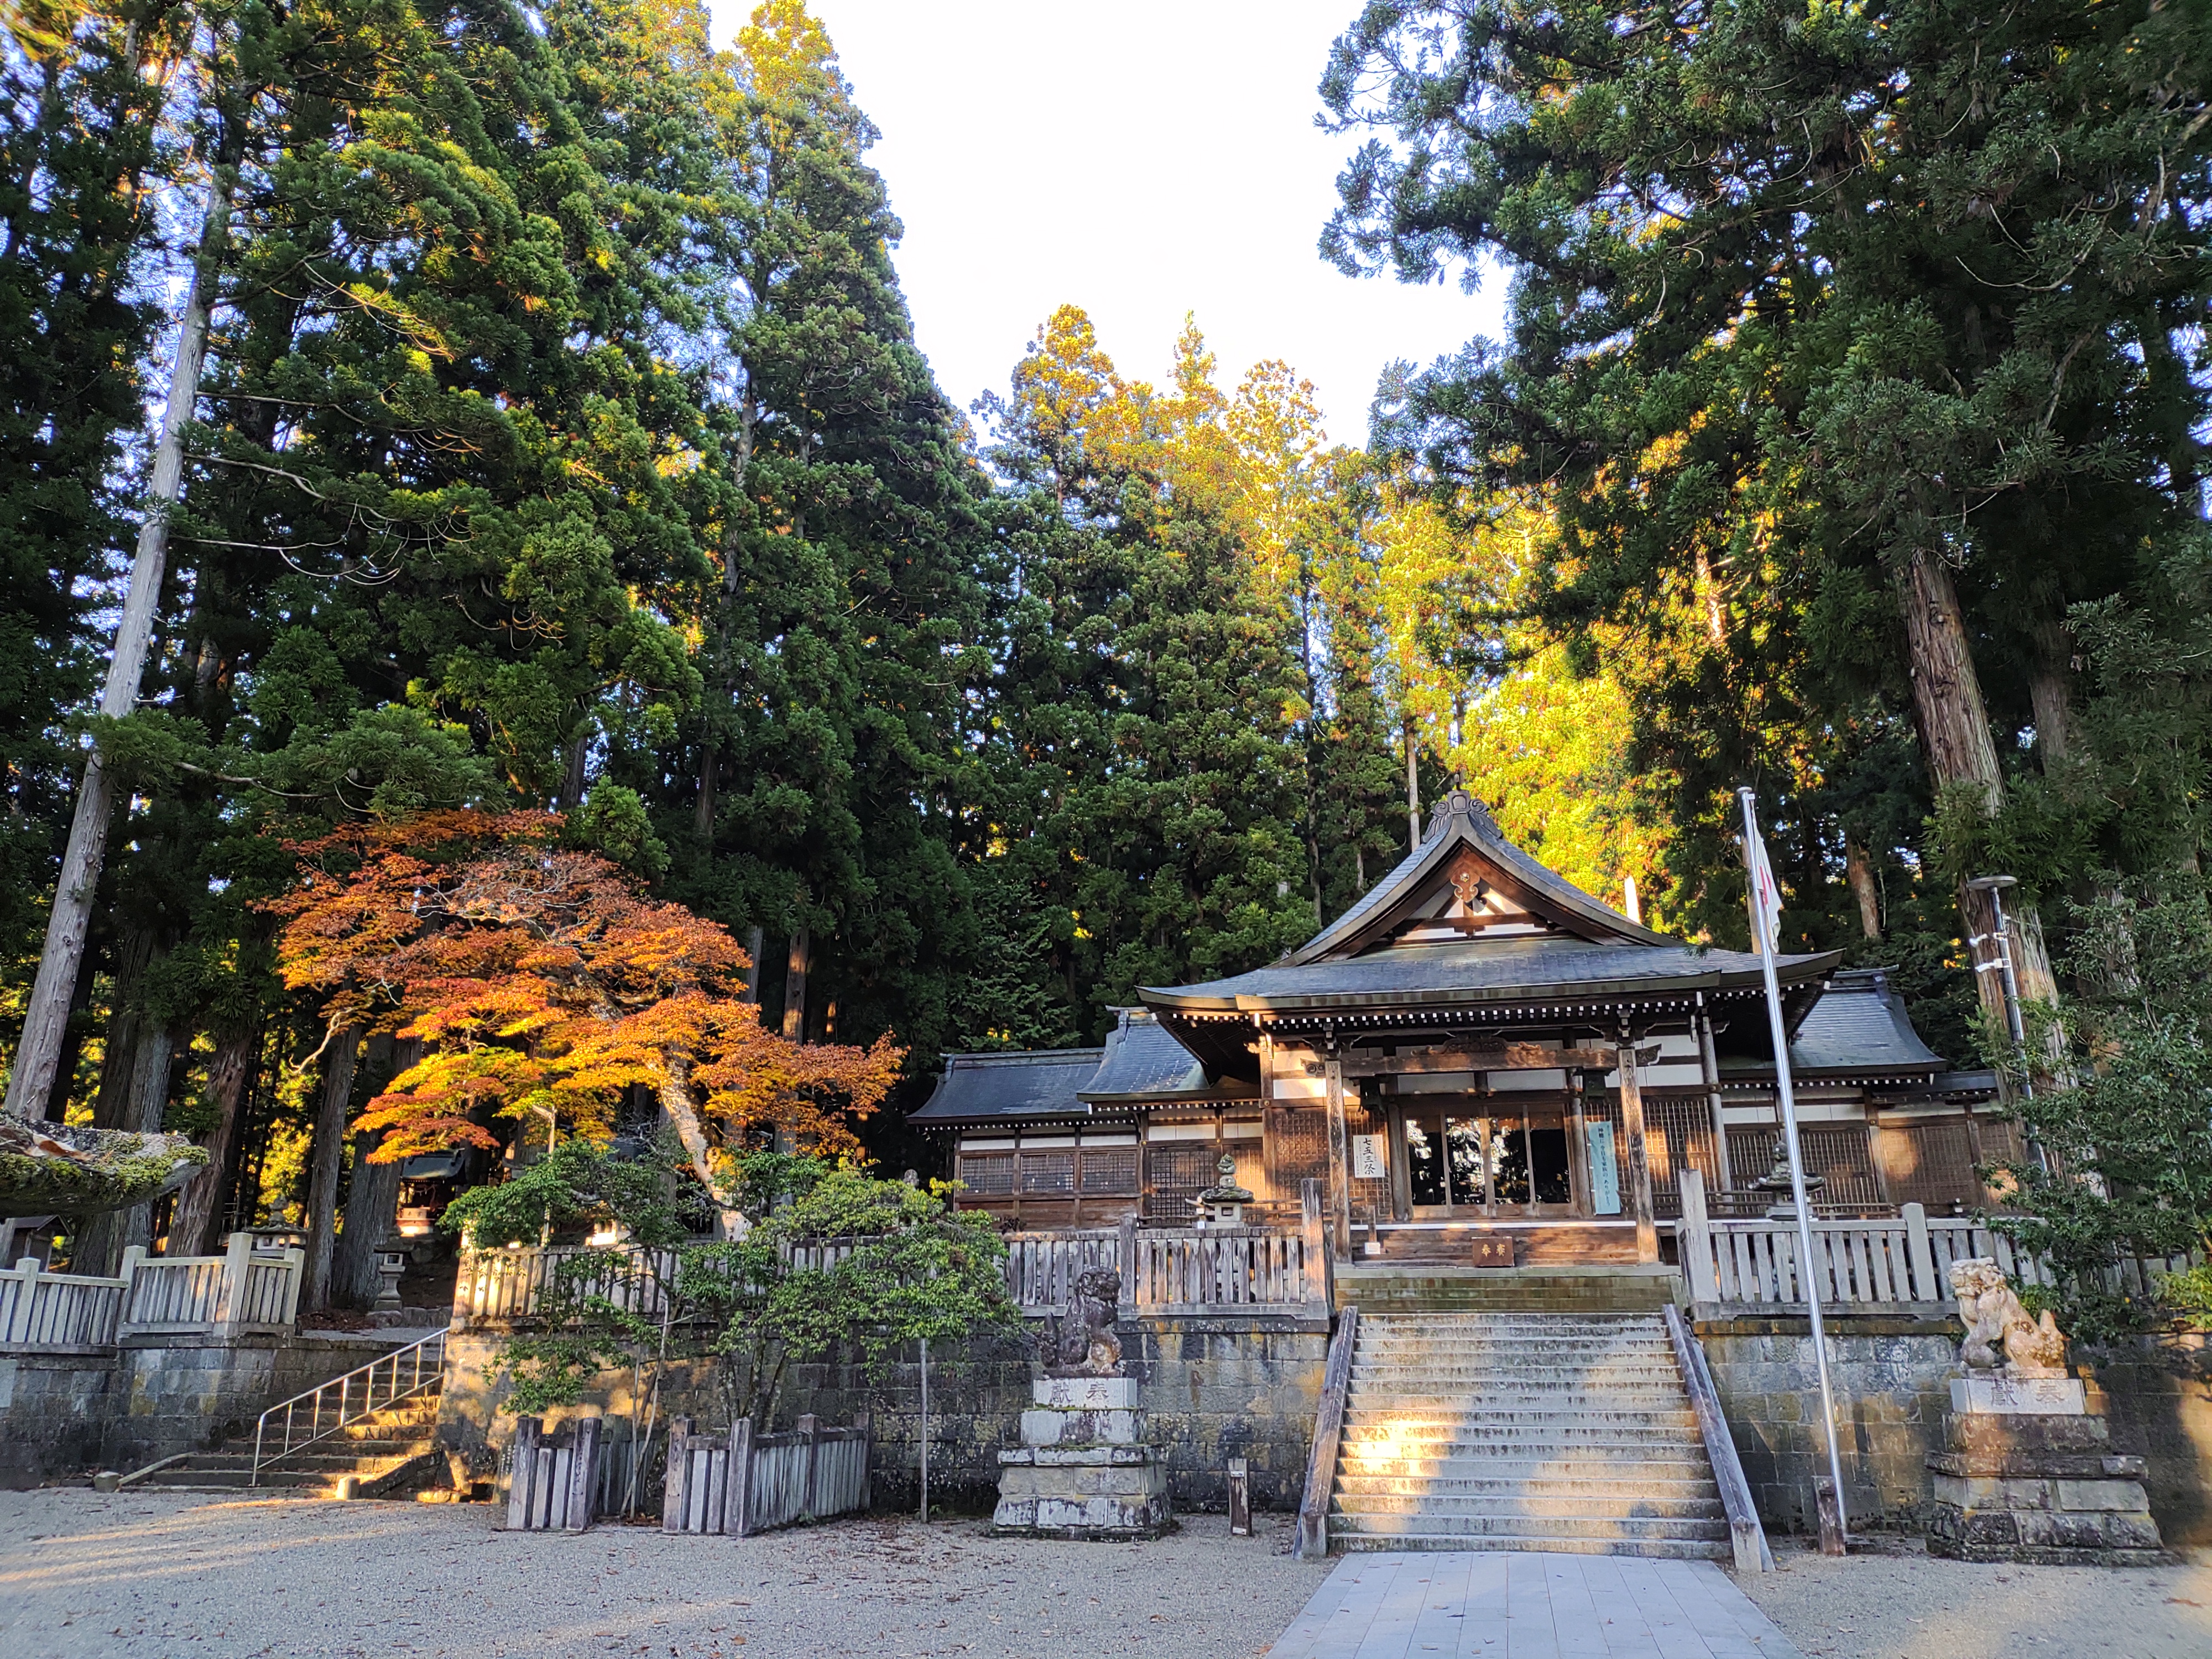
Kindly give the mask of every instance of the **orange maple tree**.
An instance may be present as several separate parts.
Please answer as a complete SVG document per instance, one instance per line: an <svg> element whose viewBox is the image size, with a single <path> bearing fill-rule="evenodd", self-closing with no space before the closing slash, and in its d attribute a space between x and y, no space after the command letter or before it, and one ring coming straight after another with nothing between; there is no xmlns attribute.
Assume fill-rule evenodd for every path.
<svg viewBox="0 0 2212 1659"><path fill-rule="evenodd" d="M796 1042L767 1029L741 992L749 958L726 930L678 905L647 897L627 873L602 856L562 847L558 816L533 812L447 811L354 826L299 844L300 879L270 907L283 915L279 968L288 987L323 994L330 1032L365 1026L422 1041L424 1054L368 1103L358 1127L385 1133L372 1159L384 1163L464 1143L498 1146L483 1120L553 1111L564 1127L600 1139L611 1133L620 1097L634 1085L653 1089L710 1192L727 1191L727 1159L775 1127L799 1148L830 1153L858 1152L853 1123L878 1105L895 1080L904 1052L887 1036L868 1048Z"/></svg>

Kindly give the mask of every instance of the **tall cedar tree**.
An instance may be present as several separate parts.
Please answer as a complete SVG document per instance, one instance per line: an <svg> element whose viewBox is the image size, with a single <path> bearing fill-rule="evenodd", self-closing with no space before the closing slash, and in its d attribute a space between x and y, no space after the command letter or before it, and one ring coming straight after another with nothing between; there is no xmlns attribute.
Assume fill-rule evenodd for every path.
<svg viewBox="0 0 2212 1659"><path fill-rule="evenodd" d="M1561 529L1547 611L1571 629L1603 619L1640 635L1639 744L1647 769L1672 779L1675 818L1694 830L1691 870L1719 872L1729 785L1753 777L1785 793L1828 781L1860 833L1901 817L1865 763L1894 760L1899 714L1911 710L1958 873L1983 855L1982 827L2004 799L2004 752L2033 734L2048 769L2068 743L2077 691L2068 610L2143 579L2195 531L2207 382L2199 353L2208 277L2196 247L2211 155L2212 21L2200 7L2046 0L1994 12L1948 0L1814 10L1768 0L1716 10L1492 0L1447 6L1377 0L1336 46L1322 93L1342 125L1384 129L1355 155L1323 247L1348 270L1389 265L1411 281L1493 254L1513 273L1511 336L1415 379L1389 434L1446 482L1500 478L1556 485ZM1787 875L1802 902L1851 852L1801 800L1783 807L1802 850ZM1741 927L1717 884L1698 913L1724 934ZM2052 990L2032 924L2026 963L2031 995Z"/></svg>
<svg viewBox="0 0 2212 1659"><path fill-rule="evenodd" d="M720 457L736 484L720 521L715 577L699 592L709 693L684 749L663 753L658 778L618 758L610 771L653 794L675 857L670 890L764 943L763 1003L791 1034L902 1032L925 1055L943 1045L951 987L979 945L962 865L975 763L963 739L963 705L990 666L978 644L987 485L918 349L890 258L900 231L881 179L862 158L877 133L853 101L825 34L797 0L769 0L739 34L730 93L714 110L719 190L733 204L718 305Z"/></svg>

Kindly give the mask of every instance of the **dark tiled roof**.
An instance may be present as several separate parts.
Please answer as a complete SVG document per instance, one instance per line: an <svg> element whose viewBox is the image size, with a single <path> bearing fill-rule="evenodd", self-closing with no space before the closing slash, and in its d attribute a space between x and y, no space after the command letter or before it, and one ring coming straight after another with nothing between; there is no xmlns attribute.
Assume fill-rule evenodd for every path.
<svg viewBox="0 0 2212 1659"><path fill-rule="evenodd" d="M1455 790L1437 805L1421 843L1352 908L1283 960L1287 964L1310 964L1355 942L1367 923L1421 885L1461 845L1470 845L1530 890L1540 907L1565 919L1568 924L1609 939L1656 945L1673 943L1601 902L1539 863L1504 836L1485 806L1465 792Z"/></svg>
<svg viewBox="0 0 2212 1659"><path fill-rule="evenodd" d="M1946 1062L1927 1048L1913 1027L1905 1007L1881 969L1838 970L1799 1026L1790 1044L1793 1073L1802 1076L1913 1075L1933 1077L1942 1071ZM1771 1078L1774 1068L1768 1059L1723 1060L1723 1074Z"/></svg>
<svg viewBox="0 0 2212 1659"><path fill-rule="evenodd" d="M1181 988L1143 988L1146 1002L1162 1011L1249 1006L1281 1010L1322 1009L1387 1000L1402 1004L1547 1002L1611 993L1631 994L1662 988L1674 992L1755 986L1762 980L1759 959L1754 955L1716 950L1699 951L1680 945L1602 944L1553 935L1396 946L1363 957L1306 964L1277 963L1231 978ZM1779 976L1790 985L1816 978L1834 965L1835 953L1778 958Z"/></svg>
<svg viewBox="0 0 2212 1659"><path fill-rule="evenodd" d="M1116 1029L1109 1035L1097 1074L1079 1091L1085 1100L1152 1099L1206 1091L1209 1084L1200 1061L1146 1009L1121 1009Z"/></svg>
<svg viewBox="0 0 2212 1659"><path fill-rule="evenodd" d="M915 1123L960 1122L996 1118L1017 1121L1031 1118L1088 1115L1091 1109L1078 1094L1097 1070L1104 1051L1098 1048L947 1055L945 1067L930 1099L908 1120Z"/></svg>

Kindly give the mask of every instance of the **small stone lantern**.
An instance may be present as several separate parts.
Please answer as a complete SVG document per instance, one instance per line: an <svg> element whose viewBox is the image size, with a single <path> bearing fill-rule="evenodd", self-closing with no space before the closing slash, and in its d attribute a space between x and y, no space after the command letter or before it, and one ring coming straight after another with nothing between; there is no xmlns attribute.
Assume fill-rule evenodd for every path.
<svg viewBox="0 0 2212 1659"><path fill-rule="evenodd" d="M1777 1220L1796 1218L1787 1148L1784 1141L1778 1136L1773 1143L1772 1166L1768 1173L1752 1182L1753 1188L1775 1194L1777 1201L1769 1207L1768 1217ZM1812 1195L1825 1187L1825 1176L1808 1170L1803 1174L1803 1186L1809 1203Z"/></svg>
<svg viewBox="0 0 2212 1659"><path fill-rule="evenodd" d="M398 1285L409 1263L411 1242L403 1236L394 1235L380 1242L376 1251L377 1268L381 1279L381 1286L374 1305L378 1310L398 1310L402 1304Z"/></svg>
<svg viewBox="0 0 2212 1659"><path fill-rule="evenodd" d="M1236 1183L1236 1160L1231 1154L1224 1153L1216 1167L1219 1178L1217 1184L1199 1194L1196 1203L1200 1212L1198 1224L1201 1227L1207 1225L1237 1227L1243 1224L1243 1208L1255 1202L1253 1193Z"/></svg>

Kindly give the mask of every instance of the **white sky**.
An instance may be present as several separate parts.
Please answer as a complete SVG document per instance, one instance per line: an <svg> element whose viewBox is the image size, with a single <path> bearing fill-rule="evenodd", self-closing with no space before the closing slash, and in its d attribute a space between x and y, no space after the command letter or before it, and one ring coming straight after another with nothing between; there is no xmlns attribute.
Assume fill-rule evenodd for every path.
<svg viewBox="0 0 2212 1659"><path fill-rule="evenodd" d="M1002 389L1024 343L1059 303L1082 305L1125 376L1162 381L1185 312L1194 312L1230 388L1253 362L1280 356L1316 383L1334 440L1363 442L1377 374L1395 357L1425 363L1500 326L1504 284L1490 278L1479 293L1342 276L1318 257L1316 241L1335 201L1334 179L1357 139L1316 131L1317 86L1331 42L1358 11L1359 0L1132 0L1103 7L1060 0L811 0L864 108L884 135L871 154L907 230L896 258L922 346L946 392L965 409L986 389ZM727 41L750 9L751 0L713 0L718 40Z"/></svg>

